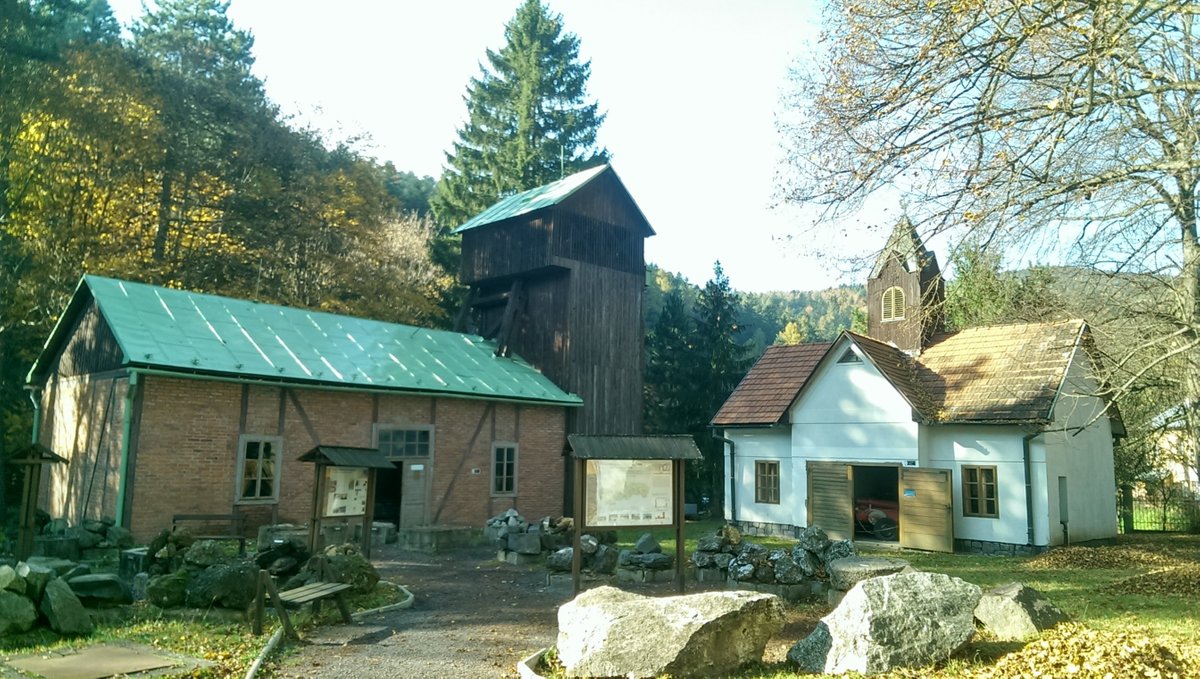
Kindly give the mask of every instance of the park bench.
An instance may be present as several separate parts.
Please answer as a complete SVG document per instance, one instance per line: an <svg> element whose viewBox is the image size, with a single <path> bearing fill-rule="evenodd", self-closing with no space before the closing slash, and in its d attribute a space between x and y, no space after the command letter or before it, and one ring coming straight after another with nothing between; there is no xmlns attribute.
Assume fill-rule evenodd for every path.
<svg viewBox="0 0 1200 679"><path fill-rule="evenodd" d="M230 514L175 514L172 519L172 533L182 524L189 523L197 523L207 526L219 524L229 525L228 533L196 535L196 539L234 541L238 541L239 555L244 555L246 551L246 538L242 533L243 518L239 512L234 512Z"/></svg>
<svg viewBox="0 0 1200 679"><path fill-rule="evenodd" d="M329 574L325 558L317 556L316 568L320 581L279 592L276 590L273 579L266 570L259 570L253 626L253 633L261 635L266 597L270 598L273 606L280 618L286 634L294 638L298 638L287 612L287 606L292 605L298 607L311 602L314 617L319 613L322 600L332 598L335 602L345 624L353 624L349 609L344 596L345 592L351 588L349 584L325 581Z"/></svg>

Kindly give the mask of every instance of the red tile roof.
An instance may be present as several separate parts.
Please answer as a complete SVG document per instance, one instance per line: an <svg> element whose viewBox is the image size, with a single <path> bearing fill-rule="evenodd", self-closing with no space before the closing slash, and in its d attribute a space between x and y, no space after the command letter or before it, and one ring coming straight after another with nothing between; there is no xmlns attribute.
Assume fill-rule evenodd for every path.
<svg viewBox="0 0 1200 679"><path fill-rule="evenodd" d="M916 360L895 347L848 331L844 335L857 346L926 421L946 423L1041 423L1050 421L1055 400L1087 324L1078 320L977 327L935 336ZM785 420L788 409L833 343L771 347L752 368L713 419L714 426L774 424Z"/></svg>
<svg viewBox="0 0 1200 679"><path fill-rule="evenodd" d="M735 425L767 425L784 421L789 407L817 364L831 346L831 342L795 345L777 345L769 347L750 370L714 417L711 424L718 426Z"/></svg>

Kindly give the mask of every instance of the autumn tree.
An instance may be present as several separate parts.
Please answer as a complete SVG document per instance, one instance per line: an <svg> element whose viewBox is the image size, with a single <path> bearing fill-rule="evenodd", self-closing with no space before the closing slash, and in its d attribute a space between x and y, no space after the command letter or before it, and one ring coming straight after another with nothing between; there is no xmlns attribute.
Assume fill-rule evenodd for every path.
<svg viewBox="0 0 1200 679"><path fill-rule="evenodd" d="M891 186L908 196L908 211L925 236L946 232L952 241L970 239L990 248L1024 247L1061 255L1078 264L1110 272L1137 272L1161 282L1168 314L1143 325L1110 364L1114 394L1119 397L1150 375L1176 382L1182 403L1200 403L1200 242L1197 237L1197 184L1200 179L1200 71L1197 67L1200 7L1182 0L1143 2L1108 0L926 2L922 0L834 0L827 5L825 52L817 65L796 68L793 113L780 127L789 145L789 180L781 196L788 201L825 206L824 217L836 219L861 206L878 189ZM1200 435L1200 416L1194 409L1187 426L1194 438Z"/></svg>
<svg viewBox="0 0 1200 679"><path fill-rule="evenodd" d="M802 344L808 341L810 331L807 316L800 316L797 320L789 321L785 326L778 334L775 339L775 344L792 346Z"/></svg>
<svg viewBox="0 0 1200 679"><path fill-rule="evenodd" d="M540 0L526 0L505 27L505 45L498 51L488 49L480 75L469 82L465 96L468 118L446 158L447 164L432 201L433 214L443 227L454 228L505 196L542 185L608 160L608 151L597 146L597 132L605 117L596 102L588 99L587 82L590 76L590 62L579 61L579 37L564 30L561 15L552 13Z"/></svg>

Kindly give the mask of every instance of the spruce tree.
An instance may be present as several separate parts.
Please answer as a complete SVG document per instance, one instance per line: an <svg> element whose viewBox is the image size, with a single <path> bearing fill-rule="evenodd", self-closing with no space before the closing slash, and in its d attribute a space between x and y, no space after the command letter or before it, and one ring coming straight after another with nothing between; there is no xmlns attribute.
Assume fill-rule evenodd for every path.
<svg viewBox="0 0 1200 679"><path fill-rule="evenodd" d="M554 14L539 0L525 0L505 28L506 45L498 51L488 50L479 76L470 80L465 97L469 119L459 131L431 205L435 218L444 229L453 229L505 196L533 188L608 160L607 150L596 146L596 134L604 118L596 102L588 100L586 89L591 63L579 61L579 38L563 31L562 15Z"/></svg>

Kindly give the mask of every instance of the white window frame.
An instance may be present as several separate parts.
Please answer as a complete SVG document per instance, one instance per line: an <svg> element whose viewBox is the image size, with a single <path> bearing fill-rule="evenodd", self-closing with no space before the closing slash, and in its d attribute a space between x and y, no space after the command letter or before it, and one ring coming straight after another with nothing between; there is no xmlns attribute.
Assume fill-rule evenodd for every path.
<svg viewBox="0 0 1200 679"><path fill-rule="evenodd" d="M490 476L490 493L492 497L510 497L517 496L519 471L519 446L516 442L496 441L491 445L491 457L489 462L491 471ZM497 451L503 449L512 449L512 457L511 490L497 490Z"/></svg>
<svg viewBox="0 0 1200 679"><path fill-rule="evenodd" d="M280 480L282 475L283 449L283 440L281 436L271 436L244 434L239 436L237 455L236 482L235 491L235 503L241 505L274 504L278 503L280 492ZM244 490L246 481L245 474L247 445L250 443L271 444L274 462L274 474L271 497L245 497ZM259 468L261 477L261 464Z"/></svg>
<svg viewBox="0 0 1200 679"><path fill-rule="evenodd" d="M435 427L431 425L383 424L376 423L374 427L374 437L376 448L389 460L425 460L433 462L435 448ZM380 434L385 431L389 432L402 431L426 432L428 436L428 454L424 456L394 455L383 450L380 446Z"/></svg>
<svg viewBox="0 0 1200 679"><path fill-rule="evenodd" d="M904 320L906 313L906 296L904 290L898 286L892 286L885 290L881 298L881 322L888 322Z"/></svg>

